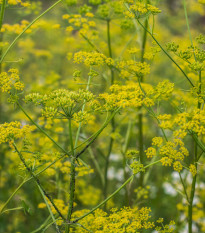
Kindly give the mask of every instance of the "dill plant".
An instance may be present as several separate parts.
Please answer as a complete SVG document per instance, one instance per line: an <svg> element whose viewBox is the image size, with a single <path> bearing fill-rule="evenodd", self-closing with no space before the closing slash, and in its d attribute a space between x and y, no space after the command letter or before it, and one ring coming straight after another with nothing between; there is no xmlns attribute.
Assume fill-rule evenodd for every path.
<svg viewBox="0 0 205 233"><path fill-rule="evenodd" d="M193 31L189 15L201 15L205 12L204 1L185 0L181 1L178 11L184 12L184 18L177 16L188 33L185 39L180 32L178 38L172 35L172 30L176 32L177 27L169 31L165 28L169 22L162 17L167 6L162 1L136 0L109 1L93 0L79 2L75 0L60 0L49 4L42 1L1 0L0 23L0 108L1 180L2 198L0 202L0 231L5 232L165 232L205 232L204 196L204 146L205 123L204 100L205 37L197 28ZM163 188L166 183L176 192L174 199ZM14 22L19 17L22 21Z"/></svg>

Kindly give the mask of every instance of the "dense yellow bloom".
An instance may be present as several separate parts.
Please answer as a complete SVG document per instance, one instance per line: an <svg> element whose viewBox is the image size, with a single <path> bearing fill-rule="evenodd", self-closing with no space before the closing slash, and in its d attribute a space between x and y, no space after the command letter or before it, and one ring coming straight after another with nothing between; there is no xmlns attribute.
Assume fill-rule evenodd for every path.
<svg viewBox="0 0 205 233"><path fill-rule="evenodd" d="M48 94L42 95L38 93L34 93L30 94L25 97L25 102L27 103L32 102L36 105L43 105L42 112L42 116L49 118L61 117L67 118L71 117L72 118L77 122L82 122L86 123L89 119L89 114L85 112L80 112L79 108L83 103L90 102L94 99L94 95L90 92L86 90L79 89L77 92L71 91L64 89L60 89L52 92ZM75 108L77 108L78 105L78 109L76 112Z"/></svg>
<svg viewBox="0 0 205 233"><path fill-rule="evenodd" d="M183 168L182 164L178 161L176 161L175 163L174 161L173 167L175 171L180 172Z"/></svg>
<svg viewBox="0 0 205 233"><path fill-rule="evenodd" d="M130 166L133 172L133 174L136 174L140 172L145 172L145 168L144 168L143 164L142 164L138 161L134 161Z"/></svg>
<svg viewBox="0 0 205 233"><path fill-rule="evenodd" d="M163 142L163 138L161 137L154 137L152 140L152 145L160 147L161 146Z"/></svg>
<svg viewBox="0 0 205 233"><path fill-rule="evenodd" d="M195 176L197 174L197 170L195 165L193 164L192 163L189 167L189 169L193 176Z"/></svg>
<svg viewBox="0 0 205 233"><path fill-rule="evenodd" d="M2 92L6 92L10 94L13 87L15 90L22 91L24 89L24 85L20 80L19 73L17 69L11 69L7 72L2 72L0 75L0 88Z"/></svg>
<svg viewBox="0 0 205 233"><path fill-rule="evenodd" d="M121 76L125 78L130 78L131 76L135 76L140 77L146 75L150 73L150 65L145 62L138 62L134 60L123 60L118 62L117 61L117 66L120 70L121 72Z"/></svg>
<svg viewBox="0 0 205 233"><path fill-rule="evenodd" d="M126 153L126 158L129 159L136 159L139 153L139 151L135 150L128 150Z"/></svg>
<svg viewBox="0 0 205 233"><path fill-rule="evenodd" d="M30 6L30 4L27 0L27 2L24 2L20 0L9 0L7 1L9 5L14 5L14 6L19 4L20 5L24 7L26 7ZM2 0L0 0L0 4L2 4Z"/></svg>
<svg viewBox="0 0 205 233"><path fill-rule="evenodd" d="M142 92L140 87L139 86L139 85L134 84L132 85L124 85L122 86L118 85L114 85L110 87L111 94L106 93L102 94L99 95L100 98L105 100L105 106L104 106L107 110L111 110L115 109L119 107L124 107L122 108L129 107L137 107L142 106L143 102L144 93Z"/></svg>
<svg viewBox="0 0 205 233"><path fill-rule="evenodd" d="M83 219L78 222L88 229L94 231L92 232L117 233L125 232L134 233L138 230L147 229L153 229L155 225L154 222L150 222L150 215L151 209L146 207L139 209L136 207L132 209L132 208L128 207L124 207L118 211L117 209L113 209L110 215L99 209L94 212L94 213L89 215ZM73 214L74 216L75 217L80 216L87 211L85 210L83 211L77 211ZM78 228L78 233L82 232L83 233L87 231L82 228ZM70 232L74 232L73 230Z"/></svg>
<svg viewBox="0 0 205 233"><path fill-rule="evenodd" d="M31 132L34 128L33 126L26 125L22 126L21 123L16 121L17 122L12 122L8 123L0 124L0 144L3 143L7 142L11 142L18 139L23 138Z"/></svg>
<svg viewBox="0 0 205 233"><path fill-rule="evenodd" d="M153 158L151 157L156 156L156 149L154 147L150 147L146 150L145 151L147 158Z"/></svg>
<svg viewBox="0 0 205 233"><path fill-rule="evenodd" d="M184 138L187 134L189 131L196 133L198 136L203 135L204 135L205 131L205 110L195 109L190 112L191 113L186 112L180 113L173 117L169 116L169 118L168 119L166 114L164 115L158 116L158 119L162 120L161 124L159 125L163 128L168 128L174 131L174 133L175 137L179 137Z"/></svg>
<svg viewBox="0 0 205 233"><path fill-rule="evenodd" d="M108 58L103 54L96 52L89 52L81 51L74 54L74 63L79 63L77 64L83 63L87 66L99 66L107 64L108 65L113 65L114 63L114 61L110 58Z"/></svg>
<svg viewBox="0 0 205 233"><path fill-rule="evenodd" d="M130 17L128 18L141 17L147 14L148 13L150 13L154 15L162 12L161 11L161 10L154 6L150 4L146 4L140 1L135 1L137 2L126 0L124 0L125 3L129 3L130 4L129 9L129 10L124 12L125 16Z"/></svg>

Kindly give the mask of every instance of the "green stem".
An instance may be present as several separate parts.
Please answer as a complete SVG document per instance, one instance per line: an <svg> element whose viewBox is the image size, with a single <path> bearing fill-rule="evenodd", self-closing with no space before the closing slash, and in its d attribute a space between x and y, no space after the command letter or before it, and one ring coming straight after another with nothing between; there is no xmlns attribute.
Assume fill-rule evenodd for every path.
<svg viewBox="0 0 205 233"><path fill-rule="evenodd" d="M109 53L109 57L111 58L113 57L112 54L111 40L110 29L110 20L107 20L107 40ZM114 83L114 72L113 67L110 66L111 76L111 85L115 84Z"/></svg>
<svg viewBox="0 0 205 233"><path fill-rule="evenodd" d="M36 229L29 233L36 233L40 231L44 228L49 224L50 224L51 216L49 215L47 219Z"/></svg>
<svg viewBox="0 0 205 233"><path fill-rule="evenodd" d="M18 191L29 179L25 180L24 180L16 189L8 199L3 206L0 211L0 216L3 212L3 211L13 197Z"/></svg>
<svg viewBox="0 0 205 233"><path fill-rule="evenodd" d="M64 216L61 213L55 204L52 199L44 189L41 184L39 180L28 165L27 165L25 160L23 156L19 150L18 149L15 143L13 141L13 144L14 148L18 155L20 159L31 176L32 176L36 183L40 188L44 194L49 200L53 206L54 208L61 218L65 220Z"/></svg>
<svg viewBox="0 0 205 233"><path fill-rule="evenodd" d="M132 120L129 120L129 121L126 134L125 141L125 142L122 149L123 161L123 168L124 180L128 179L127 178L126 165L126 154L130 140L132 131L132 125L133 127ZM125 202L124 200L126 206L127 205L129 204L129 193L127 188L126 187Z"/></svg>
<svg viewBox="0 0 205 233"><path fill-rule="evenodd" d="M193 202L195 194L196 183L197 175L197 173L193 178L191 187L190 202L189 201L190 205L188 207L188 229L189 231L187 232L192 233L192 227L193 221L192 216L193 218L192 214L193 216ZM194 161L195 161L194 163L196 167L197 170L197 144L197 143L195 143L195 152Z"/></svg>
<svg viewBox="0 0 205 233"><path fill-rule="evenodd" d="M178 68L182 73L188 81L193 88L194 86L194 84L192 82L183 70L176 62L165 50L158 41L152 34L152 33L149 32L141 23L138 19L137 20L140 25L141 26L145 29L144 30L148 31L147 32L157 44L167 56Z"/></svg>
<svg viewBox="0 0 205 233"><path fill-rule="evenodd" d="M50 137L45 130L44 130L35 122L33 120L27 113L24 109L20 104L18 101L16 103L19 108L20 108L25 115L38 129L46 136L60 149L66 154L69 155L69 153L63 148L52 138L51 139L51 135Z"/></svg>
<svg viewBox="0 0 205 233"><path fill-rule="evenodd" d="M80 156L83 152L84 151L91 145L98 136L109 123L113 116L113 115L107 120L106 120L100 129L90 137L74 149L75 150L85 144L88 140L92 139L84 148L82 151L77 154L78 155ZM31 177L22 182L12 194L8 199L1 209L0 213L0 215L2 211L3 211L10 201L22 186L29 181L33 179L32 175ZM68 154L65 154L60 157L52 162L47 166L37 173L34 175L36 176L40 175L42 173L58 161L65 157ZM71 151L70 151L67 153L71 153ZM116 110L115 115L117 112ZM118 111L120 110L119 108Z"/></svg>
<svg viewBox="0 0 205 233"><path fill-rule="evenodd" d="M114 196L121 190L131 181L132 181L134 177L137 174L134 174L126 180L119 188L108 197L102 202L87 213L78 218L77 218L71 223L75 223L87 216L92 213L97 209L104 205L104 204ZM160 160L159 160L157 161L156 161L152 163L151 163L144 167L145 169L151 166L160 162Z"/></svg>
<svg viewBox="0 0 205 233"><path fill-rule="evenodd" d="M76 163L75 165L76 159L74 149L72 133L72 121L73 120L69 119L69 129L70 141L72 157L71 162L70 180L70 184L69 199L69 206L67 216L67 221L70 222L73 210L74 197L75 189L75 173L76 173L75 169ZM70 231L70 227L69 223L66 227L65 233L69 233Z"/></svg>
<svg viewBox="0 0 205 233"><path fill-rule="evenodd" d="M12 211L24 209L23 207L15 207L17 208L8 209L2 212L2 214L7 212Z"/></svg>
<svg viewBox="0 0 205 233"><path fill-rule="evenodd" d="M107 196L108 180L108 171L110 159L110 156L112 151L114 140L112 136L110 138L109 147L108 145L108 150L105 163L104 178L104 198L108 197ZM110 26L110 21L108 18L107 23L107 41L108 45L109 57L112 58L112 50L111 43ZM112 66L110 66L111 77L111 81L110 82L112 86L114 83L114 71ZM111 125L112 129L111 130L111 134L114 133L115 129L115 121L114 116L111 121ZM106 210L106 205L104 207Z"/></svg>
<svg viewBox="0 0 205 233"><path fill-rule="evenodd" d="M176 62L166 51L161 45L151 32L146 28L144 26L139 20L136 15L136 19L139 24L143 29L147 31L147 32L157 44L162 50L169 59L175 64L185 77L188 81L193 88L194 86L194 84L192 82L183 70ZM131 11L128 5L126 3L125 5L130 12L131 12Z"/></svg>
<svg viewBox="0 0 205 233"><path fill-rule="evenodd" d="M93 212L97 209L101 207L102 206L115 195L129 183L134 177L134 175L133 175L130 177L124 182L122 186L121 186L114 192L102 202L90 211L82 216L74 220L73 223L74 223L82 219L87 216Z"/></svg>
<svg viewBox="0 0 205 233"><path fill-rule="evenodd" d="M100 178L101 184L102 182L102 187L104 187L104 177L99 164L96 158L95 157L91 147L89 147L88 150L90 154L91 158L92 159L98 173Z"/></svg>
<svg viewBox="0 0 205 233"><path fill-rule="evenodd" d="M75 146L74 146L76 149L77 145L79 138L82 124L80 121L79 125L76 135L75 142ZM89 90L90 85L91 81L91 76L88 77L87 87L86 85L86 90ZM86 101L84 101L82 108L82 112L84 112Z"/></svg>
<svg viewBox="0 0 205 233"><path fill-rule="evenodd" d="M193 43L190 29L188 17L186 5L186 0L183 0L184 10L186 21L188 32L189 34L189 38L192 46L193 46Z"/></svg>
<svg viewBox="0 0 205 233"><path fill-rule="evenodd" d="M6 0L3 0L1 6L0 19L0 32L2 27L4 16L6 5Z"/></svg>
<svg viewBox="0 0 205 233"><path fill-rule="evenodd" d="M98 131L93 138L81 151L76 154L76 158L79 158L85 151L96 139L99 135L104 129L105 128L106 128L109 123L120 109L119 107L118 109L113 112L110 117L104 124L101 128L99 131L98 129Z"/></svg>
<svg viewBox="0 0 205 233"><path fill-rule="evenodd" d="M1 32L2 27L3 23L4 16L6 5L6 0L3 0L2 2L0 16L0 44L3 40L3 32ZM1 122L3 114L2 113L2 93L0 93L0 122ZM3 47L1 47L0 50L0 58L1 58L3 50ZM0 64L0 74L2 71L2 64Z"/></svg>
<svg viewBox="0 0 205 233"><path fill-rule="evenodd" d="M180 178L184 191L188 204L189 202L189 198L186 190L186 186L184 181L181 175L181 173L179 173Z"/></svg>
<svg viewBox="0 0 205 233"><path fill-rule="evenodd" d="M6 5L6 0L3 0L2 2L0 16L0 42L4 41L3 40L3 32L1 32L2 27L4 18L5 11ZM0 50L0 58L2 55L2 47ZM0 63L0 73L2 70L2 66Z"/></svg>
<svg viewBox="0 0 205 233"><path fill-rule="evenodd" d="M57 224L56 225L56 220L53 214L49 204L46 198L46 196L45 196L43 191L39 185L37 183L40 192L44 200L44 202L45 202L49 212L52 219L55 224L56 230L58 233L61 233L59 228Z"/></svg>
<svg viewBox="0 0 205 233"><path fill-rule="evenodd" d="M43 16L52 9L63 0L59 0L51 6L41 14L37 17L22 31L13 41L9 46L5 52L2 56L0 60L0 63L2 63L4 59L13 46L15 45L18 40L31 26Z"/></svg>

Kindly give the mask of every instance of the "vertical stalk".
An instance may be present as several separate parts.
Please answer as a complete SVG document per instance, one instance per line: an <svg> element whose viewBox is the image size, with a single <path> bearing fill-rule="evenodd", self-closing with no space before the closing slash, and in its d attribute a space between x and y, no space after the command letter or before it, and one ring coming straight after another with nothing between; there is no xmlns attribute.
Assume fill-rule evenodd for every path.
<svg viewBox="0 0 205 233"><path fill-rule="evenodd" d="M133 124L132 125L132 120L129 120L129 121L126 134L125 138L125 142L122 149L123 161L123 170L124 180L128 179L127 178L126 165L126 154L129 144L132 132L132 128ZM125 206L131 203L128 202L130 201L129 196L129 189L125 188L125 193L124 204Z"/></svg>
<svg viewBox="0 0 205 233"><path fill-rule="evenodd" d="M3 23L4 16L5 12L6 4L6 0L3 0L2 2L0 16L0 44L3 40L3 32L1 32L2 27ZM2 120L2 105L1 96L1 92L0 94L0 123ZM1 60L3 50L1 46L0 53L0 58ZM0 74L2 71L2 65L0 62Z"/></svg>
<svg viewBox="0 0 205 233"><path fill-rule="evenodd" d="M188 210L188 227L189 233L192 233L192 229L193 217L192 219L193 211L193 200L194 200L196 184L197 174L193 177L191 188L190 199ZM190 28L189 23L187 11L186 4L186 0L183 0L184 10L187 27L189 35L190 42L193 48L193 42ZM198 159L197 151L198 153L198 146L196 142L194 142L194 163L197 170L197 163L200 157ZM199 85L198 94L200 98L202 86L201 85L201 80L202 82L201 72L199 72ZM199 109L201 108L201 104L199 100L198 102L197 107ZM197 61L196 56L194 51L194 55L195 61Z"/></svg>
<svg viewBox="0 0 205 233"><path fill-rule="evenodd" d="M2 3L0 15L0 32L2 27L4 16L6 5L6 0L3 0Z"/></svg>
<svg viewBox="0 0 205 233"><path fill-rule="evenodd" d="M138 116L138 128L139 132L138 136L139 150L140 161L143 165L144 163L144 151L143 147L144 143L143 132L143 113L140 113ZM145 30L144 29L143 38L141 49L141 56L140 61L143 62L144 62L144 54L146 45L147 37L147 31ZM142 171L140 174L139 185L142 186L143 184L144 174ZM146 29L148 25L148 19L146 19L144 26ZM141 82L143 82L143 77L141 77ZM141 111L141 108L140 109Z"/></svg>
<svg viewBox="0 0 205 233"><path fill-rule="evenodd" d="M189 204L188 209L188 227L189 233L192 233L192 225L193 221L192 217L193 213L193 202L195 194L196 183L197 175L197 173L193 178L192 182L191 191ZM197 144L195 141L195 155L194 159L196 168L197 170Z"/></svg>
<svg viewBox="0 0 205 233"><path fill-rule="evenodd" d="M31 26L43 16L52 9L63 0L59 0L56 2L47 9L41 14L37 17L22 31L13 41L6 50L5 52L0 59L0 63L2 63L4 59L13 46L15 45L18 40ZM6 0L2 0L4 1Z"/></svg>
<svg viewBox="0 0 205 233"><path fill-rule="evenodd" d="M70 193L69 200L69 205L67 217L67 221L70 222L73 210L74 197L75 187L75 163L76 159L74 153L74 149L72 133L72 121L70 117L69 119L69 133L71 149L72 156L71 161L70 181L70 186L69 195ZM66 231L64 232L69 233L70 231L70 225L67 225L66 227Z"/></svg>
<svg viewBox="0 0 205 233"><path fill-rule="evenodd" d="M109 165L109 160L112 150L114 141L112 137L111 136L108 148L108 152L106 158L105 166L104 177L104 198L108 197L107 196L107 192L108 180L107 176ZM109 57L112 58L112 49L111 44L110 27L110 19L108 19L107 22L107 38L109 54ZM110 66L111 80L111 85L115 84L114 83L114 71L112 66ZM116 119L112 118L111 123L112 130L111 132L112 134L115 130L115 120ZM106 210L106 203L104 207Z"/></svg>
<svg viewBox="0 0 205 233"><path fill-rule="evenodd" d="M75 145L73 145L72 128L72 121L70 117L69 122L69 133L71 149L72 156L71 160L71 164L70 181L70 188L69 207L67 217L67 221L70 222L73 210L74 197L75 191L75 176L76 172L75 167L76 156L75 149L73 149L77 147L77 145L81 129L81 123L80 121L76 136L75 141ZM89 88L91 80L91 76L89 76L87 85L86 90L89 90ZM70 225L67 225L66 227L66 231L64 232L69 233L70 231ZM85 107L85 100L82 107L82 112L84 111Z"/></svg>
<svg viewBox="0 0 205 233"><path fill-rule="evenodd" d="M81 129L82 124L80 121L76 136L75 141L75 146L74 146L76 149L78 141ZM88 77L87 87L86 85L86 90L90 90L89 89L91 81L91 76ZM82 108L82 112L84 112L86 102L84 101Z"/></svg>
<svg viewBox="0 0 205 233"><path fill-rule="evenodd" d="M112 54L111 40L110 31L110 19L108 19L107 22L107 39L108 43L109 57L111 58L113 57ZM110 67L111 75L111 85L113 85L114 81L114 72L113 67Z"/></svg>
<svg viewBox="0 0 205 233"><path fill-rule="evenodd" d="M6 5L6 0L3 0L2 3L0 15L0 44L3 40L3 32L1 32L2 27L4 18L5 11ZM0 59L2 56L2 52L3 50L1 46L0 53ZM2 71L2 63L0 63L0 74Z"/></svg>

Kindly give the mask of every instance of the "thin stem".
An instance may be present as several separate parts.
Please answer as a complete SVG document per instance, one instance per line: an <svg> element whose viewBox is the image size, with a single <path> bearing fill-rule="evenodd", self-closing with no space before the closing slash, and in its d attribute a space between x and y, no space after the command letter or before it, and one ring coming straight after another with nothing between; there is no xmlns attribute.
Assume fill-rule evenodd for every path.
<svg viewBox="0 0 205 233"><path fill-rule="evenodd" d="M2 2L0 16L0 43L3 42L3 32L1 32L3 22L4 16L6 5L6 0L3 0ZM0 93L0 121L1 123L2 115L2 100L1 102L2 97L2 93ZM3 46L1 46L0 51L0 58L1 58L3 50ZM0 64L0 74L2 71L2 64Z"/></svg>
<svg viewBox="0 0 205 233"><path fill-rule="evenodd" d="M1 6L0 19L0 32L2 27L4 16L6 5L6 0L3 0Z"/></svg>
<svg viewBox="0 0 205 233"><path fill-rule="evenodd" d="M16 189L8 199L3 206L0 211L0 216L3 212L3 211L13 197L18 191L29 179L25 180L24 180Z"/></svg>
<svg viewBox="0 0 205 233"><path fill-rule="evenodd" d="M61 218L65 220L64 216L61 213L55 204L52 199L44 189L41 184L39 180L36 176L28 166L26 163L26 162L23 156L19 150L18 149L15 143L13 141L13 144L14 148L18 155L20 159L31 176L32 176L36 183L41 189L44 194L49 200Z"/></svg>
<svg viewBox="0 0 205 233"><path fill-rule="evenodd" d="M109 147L108 145L108 150L105 163L104 178L104 198L108 197L107 196L108 178L108 171L110 159L110 156L112 151L114 140L112 136L110 138ZM112 58L112 50L111 43L110 26L110 21L108 18L107 23L107 41L108 45L109 57ZM114 71L112 66L110 66L111 80L110 82L112 86L114 83ZM111 121L111 134L114 133L115 129L115 121L114 116ZM106 210L106 205L104 207Z"/></svg>
<svg viewBox="0 0 205 233"><path fill-rule="evenodd" d="M119 107L117 110L112 113L110 117L104 124L101 128L99 131L98 129L98 131L93 138L81 151L76 154L76 159L80 157L87 149L96 139L99 135L104 129L105 128L106 128L109 123L120 109Z"/></svg>
<svg viewBox="0 0 205 233"><path fill-rule="evenodd" d="M45 130L44 130L35 122L33 120L24 109L20 104L18 101L16 103L17 105L22 111L26 116L39 130L46 136L59 148L66 154L69 155L69 153L63 148L52 138L51 139L51 135L50 137Z"/></svg>
<svg viewBox="0 0 205 233"><path fill-rule="evenodd" d="M122 186L121 186L114 192L102 202L87 213L78 218L73 221L73 223L77 222L90 214L94 212L94 211L102 206L115 195L129 183L134 177L134 175L133 175L127 179L123 184Z"/></svg>
<svg viewBox="0 0 205 233"><path fill-rule="evenodd" d="M78 218L77 218L71 223L75 223L87 216L92 213L97 209L101 207L102 206L115 195L126 186L129 182L133 180L133 179L136 174L134 174L128 178L119 188L108 197L102 202L87 213ZM145 169L160 162L160 160L156 161L152 163L151 163L144 167Z"/></svg>
<svg viewBox="0 0 205 233"><path fill-rule="evenodd" d="M186 190L186 186L180 172L179 173L180 179L183 187L186 198L188 203L189 203L189 198Z"/></svg>
<svg viewBox="0 0 205 233"><path fill-rule="evenodd" d="M129 120L129 121L126 134L125 138L125 142L122 149L123 163L123 168L124 180L128 179L127 178L126 165L126 154L130 140L132 131L132 125L133 127L132 120ZM125 198L125 204L127 205L129 202L129 194L128 189L126 189Z"/></svg>
<svg viewBox="0 0 205 233"><path fill-rule="evenodd" d="M104 187L104 177L101 169L97 159L95 157L91 147L89 147L88 150L90 154L91 158L92 159L98 173L100 178L101 184L102 182L102 187Z"/></svg>
<svg viewBox="0 0 205 233"><path fill-rule="evenodd" d="M197 175L197 173L193 178L191 187L190 202L189 201L190 205L188 207L188 227L189 233L192 233L192 225L193 221L192 216L193 218L192 214L193 216L193 202L195 194L196 183ZM196 168L197 170L197 145L195 142L195 154L194 159Z"/></svg>
<svg viewBox="0 0 205 233"><path fill-rule="evenodd" d="M144 26L139 20L137 17L137 16L135 17L137 21L142 28L147 31L147 32L157 44L162 50L169 59L175 64L185 77L188 81L193 88L194 86L194 84L192 82L183 70L176 62L166 51L161 45L151 32L146 28ZM128 4L125 4L126 8L131 12L130 8L129 8Z"/></svg>
<svg viewBox="0 0 205 233"><path fill-rule="evenodd" d="M141 111L138 116L138 131L139 129L138 138L139 151L140 161L143 165L144 163L144 149L143 147L144 143L143 126L143 114ZM143 64L144 60L144 56L145 50L147 39L147 32L148 31L144 30L142 42L141 51L141 56L140 60ZM141 171L139 181L139 185L141 186L143 185L144 173L142 172ZM147 28L148 24L148 18L147 20L146 18L144 27ZM141 82L143 82L143 76L141 79Z"/></svg>
<svg viewBox="0 0 205 233"><path fill-rule="evenodd" d="M46 199L46 195L45 197L44 193L39 185L37 183L40 192L44 200L44 202L45 202L48 209L51 217L54 223L55 223L56 231L59 233L60 233L60 230L57 224L56 225L56 220L53 214L49 204L47 200Z"/></svg>
<svg viewBox="0 0 205 233"><path fill-rule="evenodd" d="M189 23L188 17L186 4L186 0L183 0L184 10L186 21L188 31L189 35L189 37L192 47L193 45L192 37L191 33Z"/></svg>
<svg viewBox="0 0 205 233"><path fill-rule="evenodd" d="M67 221L70 222L73 210L74 197L75 189L75 172L76 174L75 167L76 166L75 163L76 159L75 156L72 133L72 121L73 120L69 119L69 129L70 141L72 157L71 162L70 180L70 184L69 199L69 206L67 216ZM70 232L70 225L67 225L66 228L65 232L68 233Z"/></svg>
<svg viewBox="0 0 205 233"><path fill-rule="evenodd" d="M59 0L51 6L41 14L37 17L22 31L13 41L9 46L5 52L2 56L0 60L0 63L2 63L4 59L13 46L15 45L18 40L31 26L43 16L52 9L63 0Z"/></svg>
<svg viewBox="0 0 205 233"><path fill-rule="evenodd" d="M111 58L113 57L112 54L111 40L110 29L110 20L107 20L107 40L109 53L109 57ZM111 76L111 85L115 84L114 83L114 72L113 67L110 66Z"/></svg>
<svg viewBox="0 0 205 233"><path fill-rule="evenodd" d="M110 116L112 117L107 120L106 118L106 120L100 129L90 137L78 146L73 149L75 150L85 144L88 140L92 139L84 148L82 151L77 154L79 156L91 145L98 136L109 123L111 119L114 116ZM23 185L29 181L33 179L32 175L31 177L22 182L12 194L8 199L1 209L0 214L5 208L14 196ZM34 175L36 176L40 175L42 173L58 161L64 158L67 154L65 154L60 157L52 162L47 166L37 173ZM71 152L72 151L67 152L70 154ZM117 112L116 110L115 115ZM119 108L118 111L120 110Z"/></svg>
<svg viewBox="0 0 205 233"><path fill-rule="evenodd" d="M78 129L76 135L74 148L75 147L76 149L77 145L79 138L82 124L80 121ZM88 77L87 87L86 85L86 90L89 90L90 85L91 81L91 76ZM82 112L84 112L86 102L85 99L82 107Z"/></svg>
<svg viewBox="0 0 205 233"><path fill-rule="evenodd" d="M11 211L20 210L25 208L22 207L15 207L17 208L8 209L2 212L1 214Z"/></svg>
<svg viewBox="0 0 205 233"><path fill-rule="evenodd" d="M137 20L140 25L141 26L145 29L143 30L146 30L148 33L158 45L167 56L178 68L182 73L188 81L193 88L194 86L194 84L192 82L183 70L176 62L166 51L161 45L158 41L154 36L154 35L147 30L139 20L138 18Z"/></svg>
<svg viewBox="0 0 205 233"><path fill-rule="evenodd" d="M48 217L38 228L31 232L29 233L36 233L40 231L49 224L51 223L49 221L51 220L51 216L49 215Z"/></svg>

